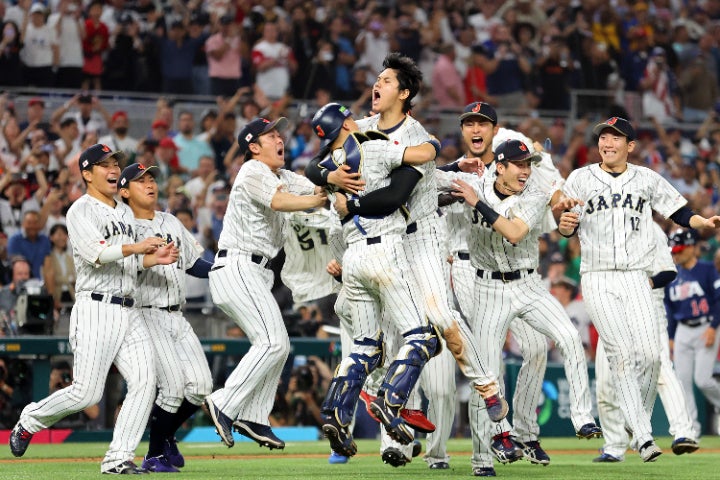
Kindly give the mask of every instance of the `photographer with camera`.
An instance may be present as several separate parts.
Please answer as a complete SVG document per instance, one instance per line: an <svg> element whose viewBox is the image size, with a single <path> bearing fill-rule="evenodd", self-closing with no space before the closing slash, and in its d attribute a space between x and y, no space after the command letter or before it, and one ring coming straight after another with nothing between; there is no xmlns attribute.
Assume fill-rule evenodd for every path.
<svg viewBox="0 0 720 480"><path fill-rule="evenodd" d="M51 334L53 322L53 304L52 297L47 293L39 280L31 278L31 265L24 257L17 256L11 259L12 282L0 289L0 326L4 335L13 336L20 334Z"/></svg>
<svg viewBox="0 0 720 480"><path fill-rule="evenodd" d="M54 424L52 428L70 428L88 430L96 429L100 427L96 421L100 416L100 406L95 404L65 418ZM73 383L72 369L70 365L67 361L59 361L52 364L49 380L49 393L51 394L69 386Z"/></svg>
<svg viewBox="0 0 720 480"><path fill-rule="evenodd" d="M320 358L313 356L303 363L303 357L295 357L295 367L291 372L285 396L285 400L288 406L288 425L316 426L320 427L324 422L320 410L320 405L332 374L329 369Z"/></svg>

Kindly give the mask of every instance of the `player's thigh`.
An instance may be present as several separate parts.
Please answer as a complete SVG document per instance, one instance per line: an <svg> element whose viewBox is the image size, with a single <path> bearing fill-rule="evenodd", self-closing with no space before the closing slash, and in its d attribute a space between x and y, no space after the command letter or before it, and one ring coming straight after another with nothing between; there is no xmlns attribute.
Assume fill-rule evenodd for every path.
<svg viewBox="0 0 720 480"><path fill-rule="evenodd" d="M487 366L494 372L499 372L499 364L501 357L501 351L505 341L510 323L515 316L515 308L510 297L511 293L508 289L506 284L500 281L477 278L475 284L475 301L472 314L468 320L477 341L478 351Z"/></svg>
<svg viewBox="0 0 720 480"><path fill-rule="evenodd" d="M442 351L437 355L429 360L421 372L420 381L420 385L426 397L430 399L442 396L455 395L456 382L455 381L455 370L456 362L452 354L447 347L444 340L440 339L442 343Z"/></svg>
<svg viewBox="0 0 720 480"><path fill-rule="evenodd" d="M518 293L522 293L526 305L522 312L522 318L534 329L558 343L566 344L571 342L581 347L581 341L579 333L573 324L565 310L555 297L540 283L539 278L531 277L518 284Z"/></svg>
<svg viewBox="0 0 720 480"><path fill-rule="evenodd" d="M547 362L547 337L527 323L521 319L515 318L510 322L509 330L511 334L517 342L524 362L542 361L543 365Z"/></svg>
<svg viewBox="0 0 720 480"><path fill-rule="evenodd" d="M193 395L200 397L210 394L212 391L212 376L207 358L201 343L199 339L189 323L181 315L177 315L176 323L178 323L179 334L175 342L175 347L185 379L185 386L186 396Z"/></svg>
<svg viewBox="0 0 720 480"><path fill-rule="evenodd" d="M184 375L182 365L176 350L173 335L171 314L158 309L151 309L143 308L138 310L138 314L149 334L149 338L155 353L155 366L157 386L167 395L181 398L184 385Z"/></svg>
<svg viewBox="0 0 720 480"><path fill-rule="evenodd" d="M114 362L121 374L125 379L130 389L130 384L138 385L142 388L148 388L147 385L155 386L156 372L155 350L149 338L149 333L139 314L139 309L129 309L129 327L116 356Z"/></svg>
<svg viewBox="0 0 720 480"><path fill-rule="evenodd" d="M405 252L409 265L409 270L422 295L427 314L431 322L443 325L451 321L453 317L449 306L447 286L449 279L448 266L440 245L439 239L433 236L421 237L413 238L410 244L405 246Z"/></svg>
<svg viewBox="0 0 720 480"><path fill-rule="evenodd" d="M474 296L474 287L476 274L476 270L469 260L461 260L456 257L451 266L451 274L452 286L460 308L461 312L466 319L471 315L473 308Z"/></svg>

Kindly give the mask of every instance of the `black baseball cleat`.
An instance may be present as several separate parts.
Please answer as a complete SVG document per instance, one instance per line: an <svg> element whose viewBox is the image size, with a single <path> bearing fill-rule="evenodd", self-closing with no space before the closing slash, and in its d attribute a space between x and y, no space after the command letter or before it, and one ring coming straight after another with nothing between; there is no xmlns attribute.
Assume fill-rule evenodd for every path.
<svg viewBox="0 0 720 480"><path fill-rule="evenodd" d="M383 397L379 397L370 404L371 410L377 417L385 427L387 433L390 438L404 445L410 444L413 440L413 433L404 422L399 413L400 408L389 406Z"/></svg>
<svg viewBox="0 0 720 480"><path fill-rule="evenodd" d="M9 439L10 450L15 457L22 457L26 451L31 441L33 434L24 429L24 428L19 422L11 432Z"/></svg>
<svg viewBox="0 0 720 480"><path fill-rule="evenodd" d="M273 432L269 426L245 420L237 420L232 425L236 432L253 440L261 446L267 447L270 449L284 449L285 445L285 442L277 437Z"/></svg>
<svg viewBox="0 0 720 480"><path fill-rule="evenodd" d="M322 426L322 430L325 436L329 441L332 450L346 457L353 457L357 452L357 447L350 432L346 426L342 426L335 418L329 416L325 418L325 422Z"/></svg>
<svg viewBox="0 0 720 480"><path fill-rule="evenodd" d="M488 415L493 422L499 422L504 419L507 415L509 411L509 406L506 400L498 395L500 394L496 394L484 399Z"/></svg>
<svg viewBox="0 0 720 480"><path fill-rule="evenodd" d="M498 461L503 464L512 463L523 458L524 454L522 446L507 432L503 432L492 437L491 449Z"/></svg>
<svg viewBox="0 0 720 480"><path fill-rule="evenodd" d="M222 442L230 448L234 446L234 440L231 429L233 424L232 420L226 415L215 405L210 397L206 397L205 401L205 405L216 428L217 432L221 438Z"/></svg>
<svg viewBox="0 0 720 480"><path fill-rule="evenodd" d="M163 446L163 454L170 462L174 466L180 468L184 467L185 463L184 457L179 450L177 443L177 439L173 436L172 438L166 439Z"/></svg>
<svg viewBox="0 0 720 480"><path fill-rule="evenodd" d="M653 462L662 454L662 450L656 445L654 441L651 440L646 442L640 447L639 452L643 462Z"/></svg>
<svg viewBox="0 0 720 480"><path fill-rule="evenodd" d="M413 458L419 456L422 451L422 444L419 440L415 439L412 443L413 446L412 451L412 456Z"/></svg>
<svg viewBox="0 0 720 480"><path fill-rule="evenodd" d="M534 464L538 464L546 466L550 463L550 458L549 456L540 445L539 441L535 440L537 441L520 442L525 458L529 461Z"/></svg>
<svg viewBox="0 0 720 480"><path fill-rule="evenodd" d="M449 464L446 462L444 462L440 461L442 462L437 462L430 465L429 466L430 469L449 469Z"/></svg>
<svg viewBox="0 0 720 480"><path fill-rule="evenodd" d="M699 445L697 441L691 438L681 437L673 441L671 446L672 450L675 455L681 455L687 453L689 454L694 452L699 449Z"/></svg>
<svg viewBox="0 0 720 480"><path fill-rule="evenodd" d="M473 469L473 476L482 477L495 477L496 475L494 468L490 467L478 467Z"/></svg>
<svg viewBox="0 0 720 480"><path fill-rule="evenodd" d="M102 474L121 475L142 474L146 474L149 472L144 469L139 467L132 461L128 460L117 465L109 469L101 472Z"/></svg>
<svg viewBox="0 0 720 480"><path fill-rule="evenodd" d="M602 429L594 423L589 423L582 426L576 433L576 437L580 439L584 439L601 438L602 436Z"/></svg>
<svg viewBox="0 0 720 480"><path fill-rule="evenodd" d="M405 466L408 463L410 463L411 459L408 459L398 448L390 447L382 452L382 461L385 463L395 467Z"/></svg>

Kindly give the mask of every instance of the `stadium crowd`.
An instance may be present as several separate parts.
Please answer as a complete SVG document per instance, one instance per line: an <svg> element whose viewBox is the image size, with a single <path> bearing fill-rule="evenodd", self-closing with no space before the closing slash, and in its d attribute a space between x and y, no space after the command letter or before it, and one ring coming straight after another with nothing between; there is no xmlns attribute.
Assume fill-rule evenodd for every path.
<svg viewBox="0 0 720 480"><path fill-rule="evenodd" d="M691 208L708 216L717 211L720 193L720 106L717 102L720 73L720 1L528 1L524 0L428 1L292 1L260 0L165 2L117 0L0 2L3 32L0 42L0 86L72 89L80 92L52 111L43 96L34 96L21 105L7 92L0 97L0 227L1 335L18 335L14 299L27 281L41 279L57 320L73 295L73 271L63 213L85 191L76 160L85 148L99 142L126 153L129 160L160 167L161 205L197 234L208 259L214 258L232 183L245 159L237 154L237 132L258 114L271 119L284 115L295 118L286 140L287 167L300 172L320 147L309 123L313 110L289 116L291 103L299 98L320 106L332 100L344 102L359 116L368 112L372 86L388 52L398 51L416 61L426 78L413 112L432 131L438 120L427 112L439 110L456 114L469 102L480 100L526 118L509 126L544 144L564 177L576 168L599 160L598 149L587 137L594 116L619 115L638 123L638 145L629 160L658 171L689 199ZM567 239L555 233L541 237L541 271L553 293L573 315L592 361L596 335L580 307L578 237ZM287 288L280 281L281 257L275 262L277 299L288 318L288 330L295 335L329 335L322 325L338 326L318 304L295 305ZM160 92L150 131L138 131L126 111L106 109L100 95L104 90ZM322 382L303 371L296 371L286 399L289 411L313 424L313 414L293 407L300 396L291 394ZM170 95L203 95L217 98L216 105L199 116L174 106ZM438 163L453 161L462 154L458 136L444 135ZM190 304L209 301L207 280L189 279ZM583 97L577 119L567 119L573 88L605 92ZM704 239L703 259L719 261L720 235ZM507 355L518 355L517 347L509 338Z"/></svg>

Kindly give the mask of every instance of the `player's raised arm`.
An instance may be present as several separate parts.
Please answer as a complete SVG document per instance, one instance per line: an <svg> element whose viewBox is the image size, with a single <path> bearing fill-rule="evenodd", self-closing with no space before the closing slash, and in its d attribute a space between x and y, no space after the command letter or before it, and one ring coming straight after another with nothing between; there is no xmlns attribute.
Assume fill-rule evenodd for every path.
<svg viewBox="0 0 720 480"><path fill-rule="evenodd" d="M306 210L319 207L325 204L327 197L326 193L320 189L313 194L309 195L297 195L284 191L284 188L281 184L273 196L270 205L271 208L276 211L291 212Z"/></svg>

